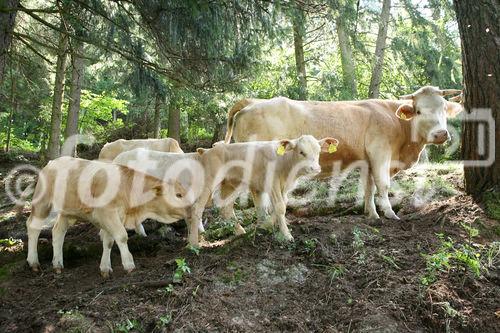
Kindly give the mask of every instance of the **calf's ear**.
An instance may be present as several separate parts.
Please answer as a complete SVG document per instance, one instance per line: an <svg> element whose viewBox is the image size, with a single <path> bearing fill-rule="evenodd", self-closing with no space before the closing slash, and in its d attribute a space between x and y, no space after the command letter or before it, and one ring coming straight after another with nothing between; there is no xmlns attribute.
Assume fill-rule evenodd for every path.
<svg viewBox="0 0 500 333"><path fill-rule="evenodd" d="M463 105L455 102L451 102L450 101L446 102L446 112L448 117L452 118L462 111L463 111Z"/></svg>
<svg viewBox="0 0 500 333"><path fill-rule="evenodd" d="M329 137L327 137L322 139L317 143L319 143L321 147L321 151L324 152L333 153L337 151L337 147L339 143L339 140L335 138Z"/></svg>
<svg viewBox="0 0 500 333"><path fill-rule="evenodd" d="M284 155L286 151L290 151L294 149L296 145L293 141L285 139L284 140L280 140L278 146L277 151L276 151L278 155Z"/></svg>
<svg viewBox="0 0 500 333"><path fill-rule="evenodd" d="M399 106L395 114L396 114L397 117L404 120L409 120L415 116L415 113L414 108L412 105L404 104L400 106Z"/></svg>
<svg viewBox="0 0 500 333"><path fill-rule="evenodd" d="M201 148L197 148L196 150L199 155L203 155L205 151L209 150L207 149Z"/></svg>

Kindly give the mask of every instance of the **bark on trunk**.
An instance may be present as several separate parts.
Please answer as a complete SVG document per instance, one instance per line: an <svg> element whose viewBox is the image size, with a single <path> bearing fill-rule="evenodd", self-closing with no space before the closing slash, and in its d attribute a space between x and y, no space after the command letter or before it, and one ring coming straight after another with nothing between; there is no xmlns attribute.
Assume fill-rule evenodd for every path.
<svg viewBox="0 0 500 333"><path fill-rule="evenodd" d="M0 86L2 85L4 76L4 72L6 60L7 53L11 43L12 37L12 32L14 28L15 20L17 11L10 11L6 12L0 12ZM0 0L0 8L17 8L19 5L19 0Z"/></svg>
<svg viewBox="0 0 500 333"><path fill-rule="evenodd" d="M305 62L304 55L304 44L303 40L305 35L305 17L303 11L299 8L297 8L296 16L295 14L292 19L293 25L294 46L295 52L295 57L297 77L299 85L299 100L307 100L307 82Z"/></svg>
<svg viewBox="0 0 500 333"><path fill-rule="evenodd" d="M336 25L339 43L339 46L341 57L342 68L344 85L350 90L351 96L353 98L357 97L357 91L355 73L355 69L353 55L352 50L345 26L345 22L341 13L337 19Z"/></svg>
<svg viewBox="0 0 500 333"><path fill-rule="evenodd" d="M160 94L156 94L155 101L154 115L153 128L153 137L156 138L160 138L161 124L162 119L161 114L163 102L163 98Z"/></svg>
<svg viewBox="0 0 500 333"><path fill-rule="evenodd" d="M74 40L73 43L75 48L73 54L71 55L72 69L71 85L70 89L69 98L68 114L65 132L65 137L66 139L78 133L78 123L81 98L81 92L84 76L85 63L83 58L77 56L83 54L83 43ZM73 154L74 156L76 153L76 145Z"/></svg>
<svg viewBox="0 0 500 333"><path fill-rule="evenodd" d="M14 73L14 65L11 60L11 72L10 70L11 76L11 104L11 109L9 115L7 130L6 136L5 149L4 147L5 152L9 152L10 148L11 135L12 129L13 124L14 114L17 113L18 104L16 98L16 93L17 87L16 76Z"/></svg>
<svg viewBox="0 0 500 333"><path fill-rule="evenodd" d="M478 111L486 115L490 108L495 124L495 142L488 142L488 132L493 130L483 123L473 122L463 122L462 155L465 160L484 160L488 157L493 158L493 163L489 166L469 166L464 168L465 178L465 190L477 199L481 199L483 194L492 189L498 189L500 185L500 146L500 115L498 98L500 90L500 48L496 40L500 34L498 9L499 10L498 0L453 0L457 16L462 45L462 56L464 83L464 104L465 112L469 113L478 108L486 108ZM490 145L497 145L494 150L496 156L488 156L489 149ZM486 145L481 145L481 142L486 142Z"/></svg>
<svg viewBox="0 0 500 333"><path fill-rule="evenodd" d="M180 142L180 110L177 104L173 98L170 102L169 107L168 128L168 137L173 138L179 142Z"/></svg>
<svg viewBox="0 0 500 333"><path fill-rule="evenodd" d="M54 85L54 90L52 108L51 121L50 134L48 146L48 159L53 159L58 157L60 153L60 140L61 128L62 112L61 112L64 90L64 83L66 68L66 62L68 39L67 35L61 34L58 47L58 54L56 68L56 73Z"/></svg>
<svg viewBox="0 0 500 333"><path fill-rule="evenodd" d="M391 0L384 0L382 8L380 17L378 34L377 38L371 77L368 96L370 98L378 98L380 90L380 85L382 78L384 58L384 54L386 45L388 26L390 15Z"/></svg>

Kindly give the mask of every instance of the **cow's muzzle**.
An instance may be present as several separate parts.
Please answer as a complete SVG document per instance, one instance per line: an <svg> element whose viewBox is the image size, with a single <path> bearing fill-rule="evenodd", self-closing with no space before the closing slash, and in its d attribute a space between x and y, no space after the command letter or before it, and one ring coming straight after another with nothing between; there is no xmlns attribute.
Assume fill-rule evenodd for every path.
<svg viewBox="0 0 500 333"><path fill-rule="evenodd" d="M432 143L438 144L442 144L446 142L446 141L450 139L450 135L448 131L443 129L444 130L439 130L432 133L431 136Z"/></svg>

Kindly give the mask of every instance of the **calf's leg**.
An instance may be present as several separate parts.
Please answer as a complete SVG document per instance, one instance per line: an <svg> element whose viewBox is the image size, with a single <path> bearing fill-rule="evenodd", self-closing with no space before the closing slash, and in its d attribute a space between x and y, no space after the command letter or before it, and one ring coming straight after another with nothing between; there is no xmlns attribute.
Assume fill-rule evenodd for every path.
<svg viewBox="0 0 500 333"><path fill-rule="evenodd" d="M280 231L283 235L287 241L293 241L293 238L288 228L285 215L286 211L286 205L281 192L278 186L274 186L272 190L271 197L271 201L273 208L273 213L278 224Z"/></svg>
<svg viewBox="0 0 500 333"><path fill-rule="evenodd" d="M56 273L60 273L63 267L63 246L65 235L67 231L69 225L67 217L62 214L59 214L54 225L52 229L52 235L53 257L52 263L54 269Z"/></svg>
<svg viewBox="0 0 500 333"><path fill-rule="evenodd" d="M111 257L111 250L114 244L114 240L112 236L108 232L103 229L101 229L99 233L101 239L103 244L103 251L100 264L100 270L102 277L107 278L109 277L110 273L112 273Z"/></svg>
<svg viewBox="0 0 500 333"><path fill-rule="evenodd" d="M27 261L32 270L36 272L39 271L40 267L37 250L38 239L41 231L41 228L45 219L45 218L36 217L32 213L26 222L28 239L28 252Z"/></svg>
<svg viewBox="0 0 500 333"><path fill-rule="evenodd" d="M130 273L135 267L133 257L129 250L127 245L128 237L127 232L119 217L117 213L110 214L109 212L107 213L97 214L98 219L102 228L108 233L109 233L118 246L121 256L122 264L125 270ZM103 241L103 248L104 246L104 239ZM103 255L104 257L104 250Z"/></svg>

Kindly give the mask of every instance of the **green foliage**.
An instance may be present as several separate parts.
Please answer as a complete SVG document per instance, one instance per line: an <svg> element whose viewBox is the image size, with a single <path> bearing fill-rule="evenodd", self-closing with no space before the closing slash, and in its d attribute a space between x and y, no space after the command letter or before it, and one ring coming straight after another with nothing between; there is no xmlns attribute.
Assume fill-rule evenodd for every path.
<svg viewBox="0 0 500 333"><path fill-rule="evenodd" d="M491 218L498 220L500 220L500 192L496 191L492 191L484 194L484 198L483 198L485 205L487 215Z"/></svg>
<svg viewBox="0 0 500 333"><path fill-rule="evenodd" d="M481 274L482 265L480 259L481 255L481 251L473 246L471 242L468 244L462 244L456 243L449 237L445 238L444 234L437 234L441 244L438 250L432 255L422 254L426 261L426 273L421 278L421 283L426 286L430 285L437 281L439 272L446 272L456 270L466 270L472 272L475 277L479 277ZM477 229L470 228L466 230L470 233L468 234L477 236Z"/></svg>
<svg viewBox="0 0 500 333"><path fill-rule="evenodd" d="M173 282L176 283L181 283L183 279L184 275L192 273L190 268L187 264L184 258L176 258L175 261L177 266L174 272L173 278Z"/></svg>
<svg viewBox="0 0 500 333"><path fill-rule="evenodd" d="M129 319L127 318L125 322L116 324L116 330L119 332L127 333L133 331L140 332L144 332L144 329L139 321L135 319Z"/></svg>
<svg viewBox="0 0 500 333"><path fill-rule="evenodd" d="M81 97L81 112L79 124L80 131L84 133L91 133L100 136L104 135L104 132L109 130L108 125L110 122L114 128L123 127L123 121L120 117L113 121L113 112L120 115L121 117L128 114L128 108L127 110L128 101L116 98L116 94L104 92L100 94L93 93L87 90L83 90Z"/></svg>

